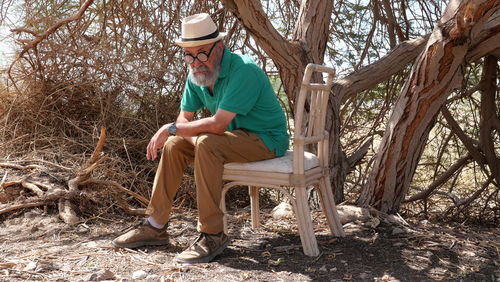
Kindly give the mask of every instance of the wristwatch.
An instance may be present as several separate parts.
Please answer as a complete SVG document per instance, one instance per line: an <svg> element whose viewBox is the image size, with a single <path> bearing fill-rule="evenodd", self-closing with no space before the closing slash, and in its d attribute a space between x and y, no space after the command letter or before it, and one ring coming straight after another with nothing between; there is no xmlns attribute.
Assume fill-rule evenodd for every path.
<svg viewBox="0 0 500 282"><path fill-rule="evenodd" d="M176 122L174 122L170 124L167 127L167 131L170 137L171 136L175 136L176 134L176 130L177 130L176 126Z"/></svg>

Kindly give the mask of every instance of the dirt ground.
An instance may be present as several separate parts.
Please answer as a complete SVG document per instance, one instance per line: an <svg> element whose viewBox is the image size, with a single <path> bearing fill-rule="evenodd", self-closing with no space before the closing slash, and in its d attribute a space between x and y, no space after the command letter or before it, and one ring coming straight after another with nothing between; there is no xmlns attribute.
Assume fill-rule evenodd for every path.
<svg viewBox="0 0 500 282"><path fill-rule="evenodd" d="M407 224L396 224L376 217L349 222L344 225L347 236L343 238L336 238L329 235L325 219L320 212L314 212L313 217L321 253L318 257L308 257L303 255L294 219L273 219L266 210L262 214L262 229L252 231L248 209L233 211L229 221L231 244L214 262L198 265L179 265L174 262L175 255L180 252L196 238L196 211L176 210L170 222L171 245L167 247L151 247L132 250L114 248L110 241L143 218L126 216L122 219L98 217L72 226L65 225L54 213L33 209L0 222L0 280L6 281L23 280L51 281L106 280L122 281L139 279L150 281L297 281L422 281L445 280L468 281L500 281L500 229L435 224L425 221Z"/></svg>

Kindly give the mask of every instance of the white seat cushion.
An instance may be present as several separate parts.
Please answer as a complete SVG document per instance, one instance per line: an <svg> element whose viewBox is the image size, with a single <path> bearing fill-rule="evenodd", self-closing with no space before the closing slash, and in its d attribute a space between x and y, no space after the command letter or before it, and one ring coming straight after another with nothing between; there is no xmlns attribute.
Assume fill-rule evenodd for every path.
<svg viewBox="0 0 500 282"><path fill-rule="evenodd" d="M226 163L224 166L225 169L237 170L252 171L277 172L284 173L293 173L293 151L288 150L284 156L276 158L265 160L253 162L245 163ZM308 170L312 168L317 167L319 163L317 156L308 152L304 152L304 170Z"/></svg>

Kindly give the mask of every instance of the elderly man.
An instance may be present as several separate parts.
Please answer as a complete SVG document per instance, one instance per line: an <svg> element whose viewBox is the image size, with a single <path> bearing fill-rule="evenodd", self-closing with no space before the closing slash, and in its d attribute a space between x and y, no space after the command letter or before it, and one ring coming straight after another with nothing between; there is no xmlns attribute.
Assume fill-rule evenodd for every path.
<svg viewBox="0 0 500 282"><path fill-rule="evenodd" d="M151 139L147 148L147 159L156 160L158 148L164 148L154 181L152 195L147 211L149 216L143 225L122 235L114 240L113 244L118 247L134 248L146 245L161 245L168 244L167 224L175 195L181 182L184 170L193 162L197 195L198 219L197 228L200 234L193 244L175 258L178 263L204 263L210 261L227 247L230 241L228 237L223 231L223 214L219 207L221 197L223 168L226 162L248 162L272 158L283 155L288 147L289 137L286 127L286 118L268 79L262 70L248 57L232 53L225 46L222 40L225 34L220 32L208 14L196 14L182 20L182 38L175 42L184 49L184 59L189 67L189 73L182 99L180 113L175 122L163 125ZM213 116L194 120L195 112L205 107L211 112Z"/></svg>

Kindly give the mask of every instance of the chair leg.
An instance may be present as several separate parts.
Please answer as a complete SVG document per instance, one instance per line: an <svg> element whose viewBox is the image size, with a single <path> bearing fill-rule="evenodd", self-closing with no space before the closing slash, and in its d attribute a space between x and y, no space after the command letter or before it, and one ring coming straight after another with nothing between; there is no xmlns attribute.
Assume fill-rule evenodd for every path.
<svg viewBox="0 0 500 282"><path fill-rule="evenodd" d="M253 186L249 186L249 191L251 208L251 212L252 228L255 229L261 228L260 227L259 204L259 187Z"/></svg>
<svg viewBox="0 0 500 282"><path fill-rule="evenodd" d="M319 186L320 190L319 193L324 214L325 213L332 234L339 237L344 237L345 235L337 210L333 194L330 183L328 181L329 177L323 177L320 181Z"/></svg>
<svg viewBox="0 0 500 282"><path fill-rule="evenodd" d="M296 214L299 232L303 248L304 254L308 256L319 256L319 251L316 238L314 233L310 211L308 205L306 187L296 187L295 191L296 199L296 208L295 212Z"/></svg>
<svg viewBox="0 0 500 282"><path fill-rule="evenodd" d="M227 190L234 186L232 183L229 183L225 185L224 186L221 192L221 200L219 206L221 210L223 213L223 230L225 234L228 234L227 214L227 212L225 202L225 198Z"/></svg>

